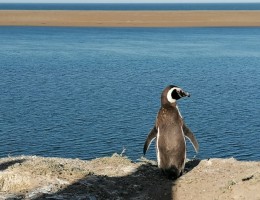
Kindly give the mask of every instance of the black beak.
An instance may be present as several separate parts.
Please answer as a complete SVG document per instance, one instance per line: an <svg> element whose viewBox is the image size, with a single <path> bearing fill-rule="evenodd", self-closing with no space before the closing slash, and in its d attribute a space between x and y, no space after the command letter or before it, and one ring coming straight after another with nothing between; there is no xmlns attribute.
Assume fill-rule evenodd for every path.
<svg viewBox="0 0 260 200"><path fill-rule="evenodd" d="M189 93L182 90L180 92L181 97L190 97L190 94Z"/></svg>

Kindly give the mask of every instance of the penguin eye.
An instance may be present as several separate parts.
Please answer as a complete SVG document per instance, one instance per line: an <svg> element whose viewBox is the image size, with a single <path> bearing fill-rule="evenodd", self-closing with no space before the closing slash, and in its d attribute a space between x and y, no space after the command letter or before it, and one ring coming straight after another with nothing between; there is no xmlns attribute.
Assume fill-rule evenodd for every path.
<svg viewBox="0 0 260 200"><path fill-rule="evenodd" d="M174 89L171 94L171 97L176 100L178 100L180 98L179 91L176 90L178 89Z"/></svg>

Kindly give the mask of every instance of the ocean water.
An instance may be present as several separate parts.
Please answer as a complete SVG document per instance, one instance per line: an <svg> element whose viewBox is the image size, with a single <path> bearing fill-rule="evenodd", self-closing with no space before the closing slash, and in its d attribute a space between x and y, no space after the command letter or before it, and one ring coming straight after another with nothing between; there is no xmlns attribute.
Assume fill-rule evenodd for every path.
<svg viewBox="0 0 260 200"><path fill-rule="evenodd" d="M101 3L73 3L75 4L69 3L11 3L0 3L0 10L260 10L260 3L153 3L105 3L99 4Z"/></svg>
<svg viewBox="0 0 260 200"><path fill-rule="evenodd" d="M260 160L260 124L259 119L260 101L260 28L80 28L28 27L0 27L0 142L0 157L20 155L34 155L90 159L102 156L109 156L116 152L121 153L125 148L125 155L135 160L142 156L143 145L147 135L154 124L155 118L160 105L160 95L165 86L174 83L190 93L192 97L179 100L179 108L187 124L196 136L201 149L197 156L188 140L187 145L188 158L196 157L202 159L216 157L225 158L234 157L240 160ZM148 158L155 159L155 146L153 142L147 154Z"/></svg>

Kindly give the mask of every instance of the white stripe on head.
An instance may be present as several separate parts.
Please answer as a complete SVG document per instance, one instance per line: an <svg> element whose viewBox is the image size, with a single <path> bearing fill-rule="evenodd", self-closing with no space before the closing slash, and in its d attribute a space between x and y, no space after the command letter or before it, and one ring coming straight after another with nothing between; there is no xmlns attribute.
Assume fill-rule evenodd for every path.
<svg viewBox="0 0 260 200"><path fill-rule="evenodd" d="M174 87L170 89L167 94L167 100L171 103L177 102L176 101L176 100L172 98L172 93L174 89L175 91L175 87Z"/></svg>
<svg viewBox="0 0 260 200"><path fill-rule="evenodd" d="M172 97L172 93L175 89L176 90L178 95L181 97L179 93L181 90L181 89L177 87L174 87L170 89L167 94L167 100L171 103L175 103L176 101L176 99L173 99Z"/></svg>

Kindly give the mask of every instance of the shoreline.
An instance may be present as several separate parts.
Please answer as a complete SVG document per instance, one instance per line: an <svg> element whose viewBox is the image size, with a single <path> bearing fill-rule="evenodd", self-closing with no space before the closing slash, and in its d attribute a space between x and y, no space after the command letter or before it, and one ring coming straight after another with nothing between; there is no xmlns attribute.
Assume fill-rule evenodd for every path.
<svg viewBox="0 0 260 200"><path fill-rule="evenodd" d="M260 27L260 11L81 11L45 10L0 10L0 26L47 26L82 27Z"/></svg>

